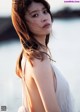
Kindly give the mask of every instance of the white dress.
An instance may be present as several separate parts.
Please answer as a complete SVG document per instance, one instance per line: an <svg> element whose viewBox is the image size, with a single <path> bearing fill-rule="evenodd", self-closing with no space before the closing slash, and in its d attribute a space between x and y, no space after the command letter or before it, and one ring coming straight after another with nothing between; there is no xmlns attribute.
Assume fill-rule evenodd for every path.
<svg viewBox="0 0 80 112"><path fill-rule="evenodd" d="M51 64L53 69L56 76L57 82L56 95L59 107L60 107L61 111L62 112L73 112L74 111L73 106L73 98L72 98L69 86L67 82L60 71L59 71L57 67L52 64Z"/></svg>
<svg viewBox="0 0 80 112"><path fill-rule="evenodd" d="M58 103L58 104L60 108L61 112L74 112L72 101L72 97L70 91L69 86L67 82L61 73L56 66L51 63L52 68L54 71L57 81L56 96ZM22 95L23 100L22 98L23 102L22 105L24 105L20 107L18 111L19 112L27 112L25 108L26 103L25 102L25 90L24 86L25 82L22 81L23 85L23 97ZM23 58L22 62L23 64L25 60Z"/></svg>

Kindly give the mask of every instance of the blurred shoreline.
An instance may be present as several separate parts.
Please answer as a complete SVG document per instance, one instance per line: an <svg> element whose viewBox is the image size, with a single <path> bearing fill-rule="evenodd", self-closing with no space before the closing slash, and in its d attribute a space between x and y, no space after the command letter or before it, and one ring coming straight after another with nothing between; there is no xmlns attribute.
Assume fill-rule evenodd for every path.
<svg viewBox="0 0 80 112"><path fill-rule="evenodd" d="M62 9L56 12L57 13L52 13L53 17L56 19L67 19L80 18L80 9L78 9L72 10L71 8L67 7L66 7Z"/></svg>
<svg viewBox="0 0 80 112"><path fill-rule="evenodd" d="M18 36L12 24L11 17L10 16L8 17L0 17L0 41L1 43L5 41L8 42L6 41L19 40L18 37ZM53 18L56 19L64 19L68 20L69 19L73 19L80 18L80 9L72 10L71 8L67 7L65 8L60 10L54 13L55 12L52 12Z"/></svg>

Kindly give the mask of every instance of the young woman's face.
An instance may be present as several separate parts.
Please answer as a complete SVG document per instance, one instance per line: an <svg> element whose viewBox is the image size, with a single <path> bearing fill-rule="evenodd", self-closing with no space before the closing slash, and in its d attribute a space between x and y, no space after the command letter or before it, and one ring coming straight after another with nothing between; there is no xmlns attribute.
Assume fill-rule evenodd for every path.
<svg viewBox="0 0 80 112"><path fill-rule="evenodd" d="M40 35L46 35L50 33L52 28L52 23L50 14L47 12L47 10L42 3L31 2L33 3L29 6L28 10L25 15L26 22L28 26L30 31L35 35L40 36L38 35L42 36Z"/></svg>

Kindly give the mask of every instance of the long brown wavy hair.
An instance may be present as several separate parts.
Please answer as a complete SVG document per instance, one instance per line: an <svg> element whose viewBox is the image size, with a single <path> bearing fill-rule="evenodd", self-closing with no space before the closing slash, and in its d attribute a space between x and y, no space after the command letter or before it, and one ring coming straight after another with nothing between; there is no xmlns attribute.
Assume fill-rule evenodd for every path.
<svg viewBox="0 0 80 112"><path fill-rule="evenodd" d="M24 53L24 56L25 54L27 58L30 62L32 65L31 60L33 60L35 58L42 60L44 59L43 51L42 53L40 50L42 48L43 48L45 47L34 38L34 34L32 33L28 27L28 24L27 26L25 18L26 11L27 11L29 6L30 6L32 2L41 3L45 6L47 10L51 17L52 22L53 20L53 19L50 9L50 5L46 2L48 1L42 0L12 0L12 13L11 18L12 16L12 22L15 29L20 39L20 41L22 45L22 50L16 64L16 71L17 75L21 78L21 74L22 70L21 65L21 61ZM49 38L50 34L49 34L47 35L46 36L46 41L45 39L46 48L48 48L48 45L47 47L49 40Z"/></svg>

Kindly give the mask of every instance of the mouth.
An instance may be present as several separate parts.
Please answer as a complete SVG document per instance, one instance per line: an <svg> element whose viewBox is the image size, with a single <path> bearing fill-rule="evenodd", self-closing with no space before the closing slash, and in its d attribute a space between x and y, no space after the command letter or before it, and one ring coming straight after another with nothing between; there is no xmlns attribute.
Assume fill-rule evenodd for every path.
<svg viewBox="0 0 80 112"><path fill-rule="evenodd" d="M48 23L44 25L43 28L48 28L52 25Z"/></svg>

